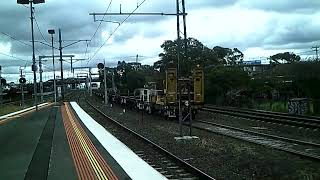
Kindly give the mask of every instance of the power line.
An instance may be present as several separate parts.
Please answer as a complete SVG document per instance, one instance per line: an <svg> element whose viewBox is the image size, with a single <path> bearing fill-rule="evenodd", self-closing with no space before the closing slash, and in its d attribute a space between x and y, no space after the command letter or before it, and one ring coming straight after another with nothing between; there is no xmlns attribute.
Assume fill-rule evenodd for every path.
<svg viewBox="0 0 320 180"><path fill-rule="evenodd" d="M99 29L105 17L104 15L101 22L100 20L100 22L91 38L90 39L89 43L86 43L85 58L86 58L88 52L88 48L91 42L95 36ZM111 6L112 0L110 0L109 4L105 12L106 13L107 13Z"/></svg>
<svg viewBox="0 0 320 180"><path fill-rule="evenodd" d="M90 58L89 57L89 62L88 60L87 65L96 55L101 49L108 41L115 33L124 22L138 9L146 0L144 0L139 4L138 4L136 8L121 22L120 23L115 29L109 36L101 46L95 51L94 55Z"/></svg>
<svg viewBox="0 0 320 180"><path fill-rule="evenodd" d="M36 17L34 17L37 28L43 40L45 40L45 42L49 43L44 37L38 24Z"/></svg>
<svg viewBox="0 0 320 180"><path fill-rule="evenodd" d="M4 53L0 52L0 54L5 56L10 57L15 59L20 60L27 62L28 62L28 60L22 59L18 57Z"/></svg>
<svg viewBox="0 0 320 180"><path fill-rule="evenodd" d="M105 17L105 14L102 19L102 22L101 20L96 30L91 38L89 43L92 41L95 36L103 21ZM110 0L110 2L105 12L106 13L107 13L111 5L112 1L113 0Z"/></svg>
<svg viewBox="0 0 320 180"><path fill-rule="evenodd" d="M27 46L31 47L33 46L29 44L24 42L23 41L16 38L6 33L2 32L0 33L20 43ZM35 50L42 55L45 55L43 53L36 49Z"/></svg>

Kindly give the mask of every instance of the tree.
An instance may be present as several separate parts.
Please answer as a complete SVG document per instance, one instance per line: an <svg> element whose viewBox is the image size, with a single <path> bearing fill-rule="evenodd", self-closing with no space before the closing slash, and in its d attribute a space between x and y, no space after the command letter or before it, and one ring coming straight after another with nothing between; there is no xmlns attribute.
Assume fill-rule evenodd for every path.
<svg viewBox="0 0 320 180"><path fill-rule="evenodd" d="M185 51L185 45L182 40L180 43L181 45L180 54L179 52L180 62L180 72L182 76L190 75L191 71L192 67L193 67L198 64L204 66L219 64L217 60L217 58L211 49L203 45L201 42L194 38L188 38L187 41L187 51ZM173 41L169 40L167 40L160 46L162 47L164 52L159 54L160 60L154 63L154 68L159 69L160 69L160 72L164 72L168 67L170 63L174 64L175 66L177 63L177 49L178 45L177 40ZM185 57L187 56L188 58Z"/></svg>
<svg viewBox="0 0 320 180"><path fill-rule="evenodd" d="M224 64L234 65L238 63L242 63L244 55L243 54L238 48L233 48L233 49L221 47L222 46L215 46L212 50L217 57L219 62L222 62Z"/></svg>
<svg viewBox="0 0 320 180"><path fill-rule="evenodd" d="M217 102L222 101L224 101L227 93L232 90L243 89L241 88L246 88L249 82L249 77L248 75L242 68L234 66L221 66L211 70L211 71L206 74L206 80L205 85L206 99Z"/></svg>
<svg viewBox="0 0 320 180"><path fill-rule="evenodd" d="M127 81L127 87L130 92L131 92L135 89L139 88L143 88L144 84L145 86L146 80L144 74L140 71L129 71L131 72L127 73L126 77Z"/></svg>
<svg viewBox="0 0 320 180"><path fill-rule="evenodd" d="M292 53L286 52L282 53L280 53L270 56L271 63L274 62L278 64L282 64L278 61L281 60L283 60L287 62L288 63L298 62L302 59L301 58L300 56L295 54L291 52Z"/></svg>

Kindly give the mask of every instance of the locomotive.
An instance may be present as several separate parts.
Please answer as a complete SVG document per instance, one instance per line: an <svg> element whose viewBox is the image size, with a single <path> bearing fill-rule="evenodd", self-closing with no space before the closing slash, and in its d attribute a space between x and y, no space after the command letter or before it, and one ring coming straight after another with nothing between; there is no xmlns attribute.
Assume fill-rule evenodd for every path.
<svg viewBox="0 0 320 180"><path fill-rule="evenodd" d="M167 118L174 118L178 117L179 109L179 95L180 97L180 104L183 117L190 113L194 118L199 109L203 107L204 101L204 76L203 69L198 66L193 70L191 77L187 78L177 78L177 68L168 68L166 71L166 76L164 82L164 89L156 89L156 83L151 83L147 84L144 88L135 89L133 96L130 97L126 96L121 96L121 102L123 103L130 104L136 108L148 112L149 114L156 113L160 114Z"/></svg>
<svg viewBox="0 0 320 180"><path fill-rule="evenodd" d="M179 96L180 98L180 107L182 115L184 118L190 115L194 118L198 111L198 110L202 108L204 104L204 74L203 69L198 65L192 70L192 75L187 78L177 78L177 68L173 67L168 68L165 73L165 78L163 82L163 88L157 88L157 83L153 82L147 83L144 87L140 88L134 90L133 96L125 95L120 95L120 93L115 93L109 97L112 101L120 103L120 104L129 106L129 107L144 111L150 114L156 113L161 115L167 118L175 118L179 117ZM101 95L103 93L98 93Z"/></svg>

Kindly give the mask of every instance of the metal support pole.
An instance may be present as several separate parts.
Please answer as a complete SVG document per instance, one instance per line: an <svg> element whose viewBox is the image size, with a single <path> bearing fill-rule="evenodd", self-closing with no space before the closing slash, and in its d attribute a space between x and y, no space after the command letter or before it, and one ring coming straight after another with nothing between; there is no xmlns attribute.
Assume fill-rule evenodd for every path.
<svg viewBox="0 0 320 180"><path fill-rule="evenodd" d="M34 33L33 18L34 20L33 13L33 1L30 1L30 5L31 17L30 16L31 22L31 26L32 42L32 53L33 51L32 60L32 64L33 62L32 69L34 77L34 99L35 103L34 101L36 108L37 111L38 109L37 94L37 90L36 73L36 66L35 55L34 38Z"/></svg>
<svg viewBox="0 0 320 180"><path fill-rule="evenodd" d="M42 67L42 62L40 57L39 60L39 65L40 79L40 90L41 96L39 97L41 97L40 101L43 102L43 86L42 73L43 73L42 70L43 72Z"/></svg>
<svg viewBox="0 0 320 180"><path fill-rule="evenodd" d="M181 137L183 136L182 127L182 121L181 98L181 92L179 90L180 88L180 84L179 80L180 76L180 17L181 16L177 15L177 88L177 93L179 92L178 101L179 121L179 133ZM176 0L176 9L178 15L180 11L180 9L179 0Z"/></svg>
<svg viewBox="0 0 320 180"><path fill-rule="evenodd" d="M90 96L92 96L92 81L91 72L91 68L89 68L89 88Z"/></svg>
<svg viewBox="0 0 320 180"><path fill-rule="evenodd" d="M61 29L59 29L59 43L60 59L60 63L61 79L61 89L62 101L64 101L64 92L65 88L64 87L63 72L63 66L62 51L62 46L61 33Z"/></svg>
<svg viewBox="0 0 320 180"><path fill-rule="evenodd" d="M71 56L71 74L73 71L73 58ZM74 78L74 74L73 72L73 76Z"/></svg>
<svg viewBox="0 0 320 180"><path fill-rule="evenodd" d="M187 41L187 32L186 23L186 19L185 10L186 12L185 7L185 0L182 0L182 4L183 12L184 16L183 14L183 20L184 36L184 44L185 48L184 46L185 53L185 57L184 61L185 63L183 64L188 64L186 63L188 59L187 56L188 58L187 51L187 46L188 48L187 44L188 46Z"/></svg>
<svg viewBox="0 0 320 180"><path fill-rule="evenodd" d="M57 98L56 85L56 81L55 70L55 66L54 53L54 49L53 38L53 34L51 34L52 46L52 50L53 64L53 68L54 82L53 81L54 85L54 102L56 103Z"/></svg>
<svg viewBox="0 0 320 180"><path fill-rule="evenodd" d="M106 106L108 103L108 99L107 86L107 82L106 73L105 60L104 63L104 83L105 97L105 102Z"/></svg>
<svg viewBox="0 0 320 180"><path fill-rule="evenodd" d="M112 90L115 95L116 89L114 78L114 72L112 72Z"/></svg>
<svg viewBox="0 0 320 180"><path fill-rule="evenodd" d="M2 68L0 65L0 105L4 104L3 103L3 95L2 82L1 83L2 78L1 73L2 75Z"/></svg>
<svg viewBox="0 0 320 180"><path fill-rule="evenodd" d="M192 136L192 119L193 121L192 112L191 95L191 81L189 81L188 86L188 93L189 109L189 136Z"/></svg>
<svg viewBox="0 0 320 180"><path fill-rule="evenodd" d="M25 84L21 83L20 84L21 98L21 106L24 107L24 90L23 85ZM20 77L23 78L22 69L20 69Z"/></svg>

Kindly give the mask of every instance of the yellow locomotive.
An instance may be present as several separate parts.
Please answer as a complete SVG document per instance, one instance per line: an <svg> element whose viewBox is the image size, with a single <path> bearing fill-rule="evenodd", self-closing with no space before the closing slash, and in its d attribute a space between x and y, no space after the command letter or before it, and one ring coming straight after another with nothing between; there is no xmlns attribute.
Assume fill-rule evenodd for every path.
<svg viewBox="0 0 320 180"><path fill-rule="evenodd" d="M164 82L164 89L157 89L153 82L143 88L136 89L134 93L134 98L130 99L135 101L134 103L136 107L149 113L159 113L168 118L174 118L178 117L179 111L179 98L183 117L184 116L191 112L194 118L198 110L203 107L204 101L204 74L203 70L199 65L193 69L192 76L185 78L177 78L177 69L171 67L166 70L166 74Z"/></svg>

